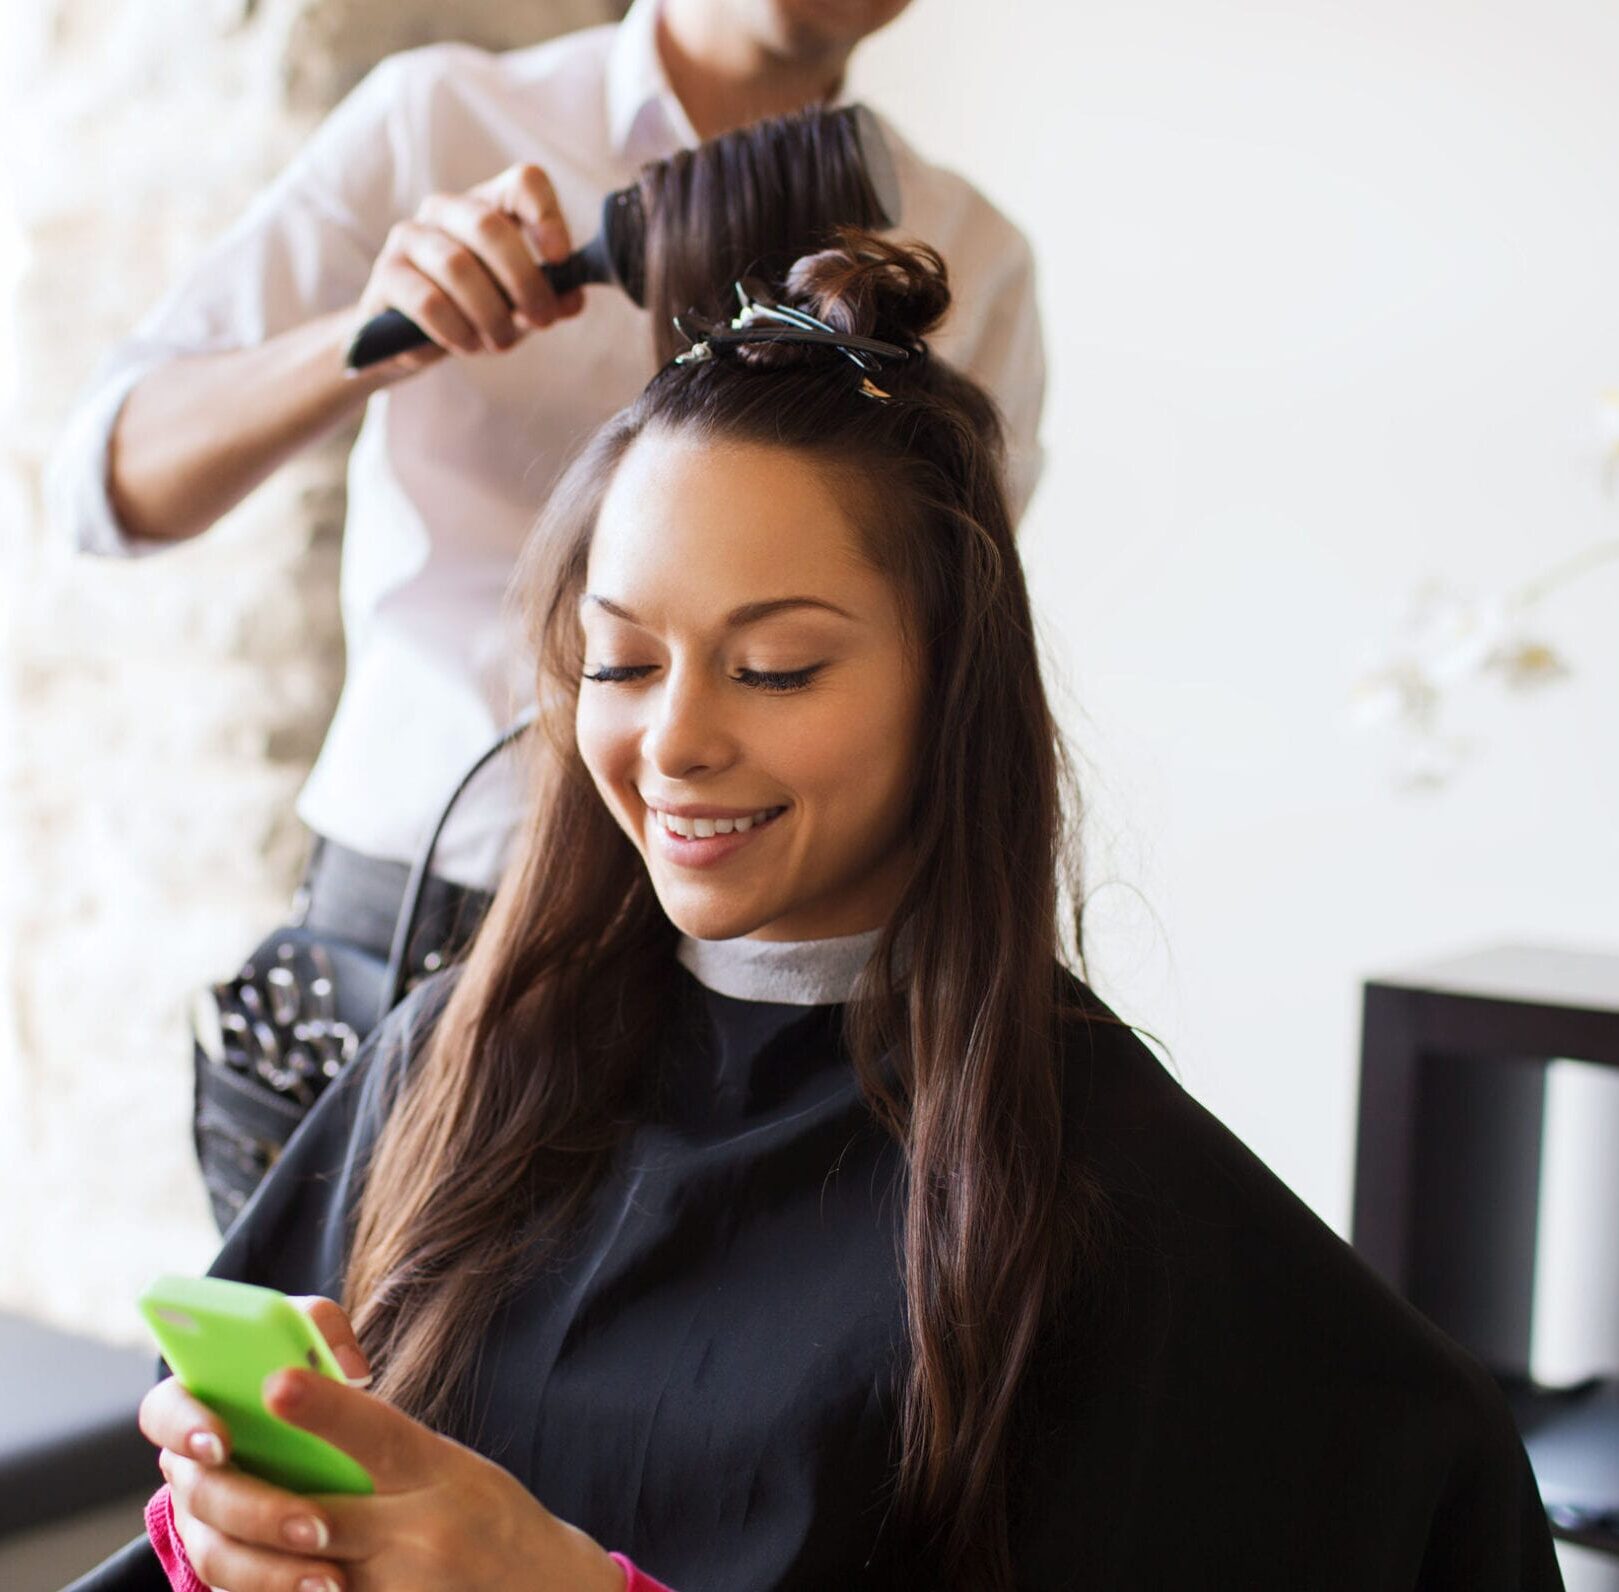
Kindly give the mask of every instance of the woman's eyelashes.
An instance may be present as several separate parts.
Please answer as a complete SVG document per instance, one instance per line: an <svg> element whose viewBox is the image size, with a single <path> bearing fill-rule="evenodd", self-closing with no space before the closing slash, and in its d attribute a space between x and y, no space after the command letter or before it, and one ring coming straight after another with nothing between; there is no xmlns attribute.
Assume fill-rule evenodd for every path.
<svg viewBox="0 0 1619 1592"><path fill-rule="evenodd" d="M805 689L825 665L816 664L799 670L783 671L768 671L741 669L732 677L744 684L758 689L773 692L788 692Z"/></svg>
<svg viewBox="0 0 1619 1592"><path fill-rule="evenodd" d="M824 667L824 662L795 670L760 670L740 668L729 678L753 689L776 693L787 693L807 688ZM583 677L586 681L610 684L626 684L641 680L654 671L655 665L629 666L598 665L593 670L587 667Z"/></svg>

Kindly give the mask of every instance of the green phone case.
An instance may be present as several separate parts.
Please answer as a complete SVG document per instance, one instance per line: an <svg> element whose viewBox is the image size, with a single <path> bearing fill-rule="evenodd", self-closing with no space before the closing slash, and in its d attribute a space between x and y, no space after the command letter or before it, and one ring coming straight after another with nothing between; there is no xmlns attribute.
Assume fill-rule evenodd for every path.
<svg viewBox="0 0 1619 1592"><path fill-rule="evenodd" d="M283 1294L271 1289L218 1279L165 1276L150 1284L137 1301L163 1356L182 1385L223 1419L231 1435L232 1460L239 1468L294 1492L372 1493L372 1479L354 1459L328 1443L269 1414L262 1402L262 1382L276 1370L309 1367L340 1381L346 1380L317 1326Z"/></svg>

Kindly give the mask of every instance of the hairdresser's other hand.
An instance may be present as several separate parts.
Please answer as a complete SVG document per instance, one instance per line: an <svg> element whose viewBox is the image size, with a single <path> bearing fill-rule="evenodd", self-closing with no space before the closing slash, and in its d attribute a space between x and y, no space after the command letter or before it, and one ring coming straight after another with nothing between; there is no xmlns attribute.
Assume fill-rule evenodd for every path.
<svg viewBox="0 0 1619 1592"><path fill-rule="evenodd" d="M270 1492L277 1490L246 1476L228 1464L231 1439L226 1423L171 1376L150 1389L139 1408L139 1426L144 1435L160 1449L159 1465L171 1485L175 1525L195 1569L207 1579L198 1557L214 1563L211 1541L215 1528L192 1514L183 1497L195 1495L201 1478L208 1473L232 1477L250 1488ZM328 1298L295 1296L291 1301L305 1312L321 1332L344 1373L355 1383L370 1381L370 1369L350 1321L340 1305ZM317 1561L286 1556L286 1565L318 1576L327 1572ZM296 1573L285 1582L290 1589L298 1583Z"/></svg>
<svg viewBox="0 0 1619 1592"><path fill-rule="evenodd" d="M196 1542L181 1536L199 1576L231 1592L292 1592L305 1577L329 1577L332 1587L348 1592L477 1592L492 1587L521 1586L551 1592L622 1592L623 1572L591 1537L551 1515L513 1476L477 1453L431 1430L366 1392L302 1370L278 1372L265 1382L265 1405L273 1414L320 1436L354 1457L372 1475L373 1496L317 1495L302 1498L232 1470L183 1465L165 1454L178 1525L182 1509L199 1528ZM301 1540L308 1550L297 1553L288 1545Z"/></svg>
<svg viewBox="0 0 1619 1592"><path fill-rule="evenodd" d="M537 164L517 164L463 194L433 194L423 201L413 218L392 227L358 305L356 328L389 306L401 310L429 336L431 343L386 362L389 373L410 374L449 354L468 356L506 352L529 333L580 313L585 299L580 288L558 298L537 262L559 263L571 253L571 239L550 179Z"/></svg>

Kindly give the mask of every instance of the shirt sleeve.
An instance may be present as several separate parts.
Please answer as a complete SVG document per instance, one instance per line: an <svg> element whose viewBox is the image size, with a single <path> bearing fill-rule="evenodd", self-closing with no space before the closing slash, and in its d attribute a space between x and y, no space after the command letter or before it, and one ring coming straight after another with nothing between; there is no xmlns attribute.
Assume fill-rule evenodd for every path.
<svg viewBox="0 0 1619 1592"><path fill-rule="evenodd" d="M170 1489L166 1483L149 1501L145 1510L145 1520L149 1542L174 1592L208 1592L207 1586L196 1573L175 1527Z"/></svg>
<svg viewBox="0 0 1619 1592"><path fill-rule="evenodd" d="M145 1514L148 1538L173 1592L209 1592L191 1563L175 1527L170 1489L165 1483L147 1504ZM625 1592L674 1592L641 1570L622 1553L613 1552L608 1555L625 1573Z"/></svg>
<svg viewBox="0 0 1619 1592"><path fill-rule="evenodd" d="M626 1580L624 1592L672 1592L674 1591L636 1567L624 1554L613 1552L608 1555L625 1571Z"/></svg>
<svg viewBox="0 0 1619 1592"><path fill-rule="evenodd" d="M46 507L53 534L72 549L107 556L138 556L172 545L160 539L131 539L119 522L108 493L109 443L125 400L145 374L174 358L250 347L358 299L394 219L415 207L416 127L424 50L390 58L376 67L324 121L280 174L105 359L60 431L45 472Z"/></svg>

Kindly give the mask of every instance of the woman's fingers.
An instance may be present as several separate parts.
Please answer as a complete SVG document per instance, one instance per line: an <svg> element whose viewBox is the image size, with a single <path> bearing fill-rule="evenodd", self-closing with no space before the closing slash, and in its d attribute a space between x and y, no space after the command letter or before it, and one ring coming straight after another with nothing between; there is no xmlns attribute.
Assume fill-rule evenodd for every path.
<svg viewBox="0 0 1619 1592"><path fill-rule="evenodd" d="M206 1466L224 1465L230 1451L230 1434L224 1422L207 1407L187 1393L175 1378L171 1377L159 1383L145 1395L139 1409L138 1421L141 1432L159 1448L196 1459Z"/></svg>
<svg viewBox="0 0 1619 1592"><path fill-rule="evenodd" d="M334 1529L329 1513L316 1500L303 1498L228 1466L211 1470L165 1450L159 1465L169 1483L178 1526L182 1514L240 1543L295 1554L319 1555L333 1549Z"/></svg>
<svg viewBox="0 0 1619 1592"><path fill-rule="evenodd" d="M335 1301L322 1296L296 1296L291 1299L311 1320L321 1333L351 1384L363 1385L370 1380L370 1367L351 1322L343 1308Z"/></svg>
<svg viewBox="0 0 1619 1592"><path fill-rule="evenodd" d="M243 1543L175 1507L175 1526L193 1568L205 1583L224 1592L318 1592L341 1592L347 1583L343 1570L327 1561L278 1552Z"/></svg>
<svg viewBox="0 0 1619 1592"><path fill-rule="evenodd" d="M431 1476L436 1459L441 1459L446 1440L392 1406L367 1393L302 1369L275 1372L264 1384L264 1404L269 1413L318 1436L352 1457L366 1470L379 1494L407 1491L420 1486Z"/></svg>

